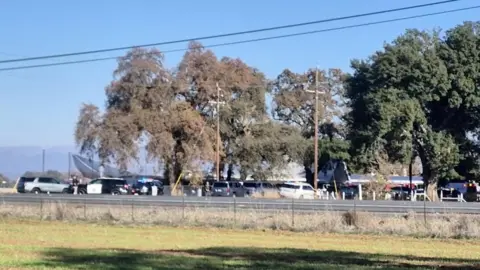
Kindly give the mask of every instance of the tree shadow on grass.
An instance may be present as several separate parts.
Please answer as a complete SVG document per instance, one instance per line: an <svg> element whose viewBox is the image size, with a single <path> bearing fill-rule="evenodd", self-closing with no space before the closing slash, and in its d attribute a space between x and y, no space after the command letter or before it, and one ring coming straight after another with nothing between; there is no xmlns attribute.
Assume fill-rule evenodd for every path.
<svg viewBox="0 0 480 270"><path fill-rule="evenodd" d="M170 269L174 270L199 269L273 269L277 270L286 269L300 270L313 269L390 269L394 270L405 269L448 269L452 270L469 269L480 269L480 260L443 259L424 257L402 256L379 254L367 254L352 252L330 251L316 251L300 249L272 249L216 247L188 250L161 250L148 252L120 249L113 250L99 249L86 250L80 249L51 249L43 253L43 258L36 262L23 265L30 267L76 269L106 270L113 269L130 270L153 269L163 270Z"/></svg>

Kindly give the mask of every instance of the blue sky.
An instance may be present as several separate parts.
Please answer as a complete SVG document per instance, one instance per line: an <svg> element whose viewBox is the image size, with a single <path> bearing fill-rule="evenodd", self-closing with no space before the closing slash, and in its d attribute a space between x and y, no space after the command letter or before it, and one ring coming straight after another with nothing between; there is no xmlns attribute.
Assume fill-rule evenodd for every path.
<svg viewBox="0 0 480 270"><path fill-rule="evenodd" d="M143 0L132 1L120 0L78 0L74 1L46 0L42 1L22 0L3 0L0 4L0 59L4 59L62 53L141 44L180 39L287 24L431 2L435 0L411 0L397 1L375 0L338 0L334 1L304 0L289 1L283 0L233 0L227 1L213 0L197 1L177 0L173 1ZM73 132L81 102L91 102L103 108L104 100L104 87L111 81L116 62L111 61L35 69L0 72L0 146L30 145L44 147L73 144ZM270 77L274 77L286 67L300 73L318 64L323 68L340 68L348 71L351 58L363 58L382 47L383 42L390 41L408 28L430 29L437 27L448 29L464 21L478 19L478 9L462 12L362 28L218 48L213 49L217 56L239 57L247 63L260 69ZM457 3L396 13L285 30L205 41L204 45L259 37L326 28L470 6L478 4L476 0L465 0ZM0 64L0 68L20 65L45 63L122 55L122 51L101 54L22 63ZM166 66L173 67L179 62L183 52L166 54ZM183 43L159 48L164 50L183 48Z"/></svg>

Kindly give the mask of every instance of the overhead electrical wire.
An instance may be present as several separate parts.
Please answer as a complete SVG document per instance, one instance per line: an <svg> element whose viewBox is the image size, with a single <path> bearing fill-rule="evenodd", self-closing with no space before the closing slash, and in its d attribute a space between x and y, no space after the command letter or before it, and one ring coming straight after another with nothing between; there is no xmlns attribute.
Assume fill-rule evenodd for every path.
<svg viewBox="0 0 480 270"><path fill-rule="evenodd" d="M328 32L357 28L375 25L420 18L445 14L469 10L475 9L479 9L480 5L468 7L437 12L436 12L397 18L393 19L370 22L366 23L343 26L331 28L289 34L273 36L261 38L251 39L229 42L206 45L202 47L206 48L210 48L228 46L240 44L250 43L284 38ZM0 71L8 71L26 69L47 67L86 63L97 62L117 59L123 56L116 56L114 57L108 57L70 61L33 65L27 65L14 67L0 68ZM177 49L162 51L164 54L183 51L187 51L189 49L183 48L181 49Z"/></svg>
<svg viewBox="0 0 480 270"><path fill-rule="evenodd" d="M330 22L350 19L383 14L414 9L439 5L462 1L460 0L446 0L444 1L440 1L424 4L391 9L384 10L360 14L351 15L319 20L299 23L251 30L221 34L200 37L155 43L131 46L120 47L94 50L78 52L59 54L14 59L2 60L1 59L0 64L18 62L48 59L66 57L83 55L101 53L124 50L131 49L137 47L149 47L194 41L213 39L248 34L270 31L297 27L310 25Z"/></svg>

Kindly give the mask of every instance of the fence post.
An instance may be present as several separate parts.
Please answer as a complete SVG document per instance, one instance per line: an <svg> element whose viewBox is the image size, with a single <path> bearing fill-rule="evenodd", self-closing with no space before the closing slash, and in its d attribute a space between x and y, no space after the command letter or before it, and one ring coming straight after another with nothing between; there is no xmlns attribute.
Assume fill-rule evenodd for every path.
<svg viewBox="0 0 480 270"><path fill-rule="evenodd" d="M356 200L355 195L353 200L354 206L354 214L356 217Z"/></svg>
<svg viewBox="0 0 480 270"><path fill-rule="evenodd" d="M342 192L342 200L345 200L345 192Z"/></svg>
<svg viewBox="0 0 480 270"><path fill-rule="evenodd" d="M41 199L40 202L40 220L43 220L43 199Z"/></svg>
<svg viewBox="0 0 480 270"><path fill-rule="evenodd" d="M426 196L424 196L423 197L424 213L424 220L425 226L427 226L427 222L426 211ZM426 195L426 193L424 194Z"/></svg>
<svg viewBox="0 0 480 270"><path fill-rule="evenodd" d="M134 201L132 198L131 203L131 218L132 222L135 222L134 211Z"/></svg>
<svg viewBox="0 0 480 270"><path fill-rule="evenodd" d="M292 209L291 215L292 229L293 229L295 225L295 221L294 216L295 218L294 205L294 198L292 197L291 209Z"/></svg>
<svg viewBox="0 0 480 270"><path fill-rule="evenodd" d="M377 200L376 199L376 194L374 190L373 192L373 201Z"/></svg>
<svg viewBox="0 0 480 270"><path fill-rule="evenodd" d="M236 225L236 196L233 196L234 210L234 225Z"/></svg>
<svg viewBox="0 0 480 270"><path fill-rule="evenodd" d="M182 193L182 219L185 219L185 196L183 184L181 189Z"/></svg>

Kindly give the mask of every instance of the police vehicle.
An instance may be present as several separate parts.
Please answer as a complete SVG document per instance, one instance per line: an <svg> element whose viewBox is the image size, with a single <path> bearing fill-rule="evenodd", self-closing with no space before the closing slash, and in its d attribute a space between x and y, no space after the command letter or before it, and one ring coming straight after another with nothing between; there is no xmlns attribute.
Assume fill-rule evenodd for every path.
<svg viewBox="0 0 480 270"><path fill-rule="evenodd" d="M121 178L108 178L102 177L104 178L98 178L94 179L85 185L79 185L78 190L78 194L103 194L122 195L131 194L131 186L127 182L127 181Z"/></svg>

